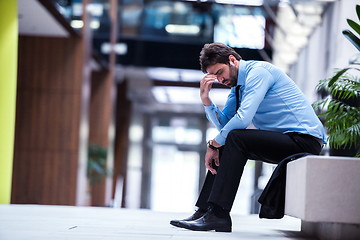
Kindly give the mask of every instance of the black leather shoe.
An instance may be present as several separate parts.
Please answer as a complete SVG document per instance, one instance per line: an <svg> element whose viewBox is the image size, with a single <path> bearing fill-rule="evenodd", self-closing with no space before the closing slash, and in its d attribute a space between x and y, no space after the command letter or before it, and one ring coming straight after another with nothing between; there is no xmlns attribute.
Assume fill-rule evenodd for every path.
<svg viewBox="0 0 360 240"><path fill-rule="evenodd" d="M228 215L225 217L217 217L214 212L214 208L209 208L209 210L201 217L195 220L189 221L179 221L178 226L187 229L195 231L209 231L214 230L217 232L231 232L232 230L232 223L230 215Z"/></svg>
<svg viewBox="0 0 360 240"><path fill-rule="evenodd" d="M171 219L170 224L177 227L181 227L179 225L180 222L185 221L192 221L197 219L203 216L207 211L202 209L197 209L199 210L196 210L194 214L187 218L182 220L172 220Z"/></svg>

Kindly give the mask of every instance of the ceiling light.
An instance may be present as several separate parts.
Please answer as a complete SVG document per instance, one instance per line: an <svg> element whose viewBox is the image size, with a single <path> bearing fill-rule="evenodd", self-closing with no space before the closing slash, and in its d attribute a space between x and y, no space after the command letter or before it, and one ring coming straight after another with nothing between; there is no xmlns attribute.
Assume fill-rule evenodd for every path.
<svg viewBox="0 0 360 240"><path fill-rule="evenodd" d="M128 50L127 45L126 43L117 43L114 45L108 42L103 42L101 46L101 53L105 54L109 54L112 50L113 51L118 55L126 55Z"/></svg>
<svg viewBox="0 0 360 240"><path fill-rule="evenodd" d="M183 25L169 24L167 25L166 25L165 29L168 33L173 34L190 35L198 35L200 32L200 27L196 25Z"/></svg>
<svg viewBox="0 0 360 240"><path fill-rule="evenodd" d="M199 88L179 87L170 87L156 86L152 88L152 93L157 101L160 103L173 104L187 104L198 105L203 106L199 96ZM211 100L219 106L224 106L228 96L230 89L219 89L215 88L210 91Z"/></svg>
<svg viewBox="0 0 360 240"><path fill-rule="evenodd" d="M179 73L178 71L174 69L157 67L158 68L149 68L146 70L148 75L150 79L166 81L179 81Z"/></svg>
<svg viewBox="0 0 360 240"><path fill-rule="evenodd" d="M99 20L91 20L90 25L91 28L94 29L98 29L100 27L100 23Z"/></svg>
<svg viewBox="0 0 360 240"><path fill-rule="evenodd" d="M84 24L82 20L72 20L71 23L71 27L77 29L78 29L82 28Z"/></svg>
<svg viewBox="0 0 360 240"><path fill-rule="evenodd" d="M87 11L93 16L97 16L99 17L103 15L104 7L102 4L98 3L91 3L87 5Z"/></svg>
<svg viewBox="0 0 360 240"><path fill-rule="evenodd" d="M165 68L163 67L155 67L151 68L147 68L147 73L150 79L164 81L174 81L193 82L198 82L203 78L204 74L201 70L183 69Z"/></svg>
<svg viewBox="0 0 360 240"><path fill-rule="evenodd" d="M259 6L263 5L263 0L215 0L216 3L225 4L243 5L255 6Z"/></svg>

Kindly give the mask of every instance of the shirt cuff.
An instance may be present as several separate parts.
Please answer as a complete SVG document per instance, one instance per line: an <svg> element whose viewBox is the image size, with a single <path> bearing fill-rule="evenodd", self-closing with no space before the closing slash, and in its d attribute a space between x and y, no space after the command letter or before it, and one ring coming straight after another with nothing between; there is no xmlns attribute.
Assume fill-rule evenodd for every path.
<svg viewBox="0 0 360 240"><path fill-rule="evenodd" d="M222 145L225 145L225 143L226 137L225 139L222 135L221 137L221 134L218 134L214 139L216 142Z"/></svg>
<svg viewBox="0 0 360 240"><path fill-rule="evenodd" d="M214 110L215 109L215 105L211 102L211 105L207 106L203 105L206 113L207 113Z"/></svg>

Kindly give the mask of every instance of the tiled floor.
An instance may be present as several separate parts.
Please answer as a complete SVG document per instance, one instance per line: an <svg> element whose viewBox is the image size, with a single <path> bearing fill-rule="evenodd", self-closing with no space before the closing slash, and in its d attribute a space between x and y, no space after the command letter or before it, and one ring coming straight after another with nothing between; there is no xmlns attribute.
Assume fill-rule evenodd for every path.
<svg viewBox="0 0 360 240"><path fill-rule="evenodd" d="M286 217L280 220L267 220L259 219L257 215L243 216L232 216L233 224L233 233L201 232L196 232L174 227L169 224L170 219L181 219L193 213L171 213L155 212L147 210L137 210L89 207L52 206L30 205L0 205L0 240L24 240L31 239L42 240L73 239L80 240L84 239L88 240L97 239L106 240L110 239L123 240L160 240L164 239L181 240L206 240L239 239L243 240L250 239L254 239L259 240L264 239L268 240L295 239L310 239L303 236L299 233L300 225L300 221L290 217Z"/></svg>

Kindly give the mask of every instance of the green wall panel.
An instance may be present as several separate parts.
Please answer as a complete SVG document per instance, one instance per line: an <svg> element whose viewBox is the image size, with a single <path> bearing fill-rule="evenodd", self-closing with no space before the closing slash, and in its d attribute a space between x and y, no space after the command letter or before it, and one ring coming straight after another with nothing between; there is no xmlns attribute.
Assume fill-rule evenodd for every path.
<svg viewBox="0 0 360 240"><path fill-rule="evenodd" d="M13 153L14 142L15 120L16 98L17 66L18 33L17 4L17 0L0 0L0 204L9 204L11 197L11 183L12 175Z"/></svg>

